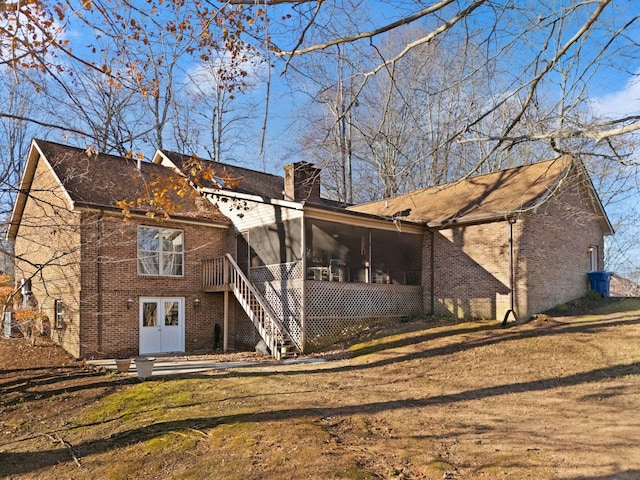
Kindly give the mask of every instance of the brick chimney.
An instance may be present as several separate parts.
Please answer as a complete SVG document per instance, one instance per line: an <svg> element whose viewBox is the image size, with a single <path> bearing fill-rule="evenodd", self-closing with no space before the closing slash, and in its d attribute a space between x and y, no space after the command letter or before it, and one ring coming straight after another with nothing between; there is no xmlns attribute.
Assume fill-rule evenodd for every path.
<svg viewBox="0 0 640 480"><path fill-rule="evenodd" d="M285 174L284 179L284 196L285 200L302 201L320 201L320 174L321 170L308 162L301 161L289 165L285 165L284 170Z"/></svg>

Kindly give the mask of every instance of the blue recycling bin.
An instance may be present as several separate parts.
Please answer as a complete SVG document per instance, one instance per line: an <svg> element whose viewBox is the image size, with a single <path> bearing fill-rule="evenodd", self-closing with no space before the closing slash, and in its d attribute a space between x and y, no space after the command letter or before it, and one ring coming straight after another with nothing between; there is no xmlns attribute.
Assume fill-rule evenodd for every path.
<svg viewBox="0 0 640 480"><path fill-rule="evenodd" d="M591 290L593 290L600 294L603 297L610 297L610 283L612 272L604 271L592 271L588 272L588 276Z"/></svg>

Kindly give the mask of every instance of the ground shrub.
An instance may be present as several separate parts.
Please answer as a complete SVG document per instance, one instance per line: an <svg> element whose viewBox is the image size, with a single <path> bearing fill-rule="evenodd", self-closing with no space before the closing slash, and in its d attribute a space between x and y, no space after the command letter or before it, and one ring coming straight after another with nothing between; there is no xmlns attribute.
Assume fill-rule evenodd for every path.
<svg viewBox="0 0 640 480"><path fill-rule="evenodd" d="M601 294L594 290L589 290L586 295L586 297L587 299L593 301L598 300L601 298Z"/></svg>

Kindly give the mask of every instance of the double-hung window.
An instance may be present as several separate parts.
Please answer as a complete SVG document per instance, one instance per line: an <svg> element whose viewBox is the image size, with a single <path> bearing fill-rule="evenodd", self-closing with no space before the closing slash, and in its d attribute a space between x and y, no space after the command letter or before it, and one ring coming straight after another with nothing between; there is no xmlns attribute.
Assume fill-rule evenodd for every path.
<svg viewBox="0 0 640 480"><path fill-rule="evenodd" d="M55 329L64 329L64 305L61 299L56 299L54 303L55 307Z"/></svg>
<svg viewBox="0 0 640 480"><path fill-rule="evenodd" d="M138 244L138 274L142 275L163 276L183 276L184 254L184 234L182 230L155 227L139 226L137 232Z"/></svg>

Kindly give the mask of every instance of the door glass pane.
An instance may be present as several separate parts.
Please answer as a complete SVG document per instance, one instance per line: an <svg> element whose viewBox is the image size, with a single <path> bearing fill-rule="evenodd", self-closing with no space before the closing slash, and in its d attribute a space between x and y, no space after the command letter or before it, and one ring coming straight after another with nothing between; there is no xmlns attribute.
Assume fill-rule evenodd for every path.
<svg viewBox="0 0 640 480"><path fill-rule="evenodd" d="M143 305L143 313L142 311L143 319L143 327L149 327L158 326L157 315L157 303L153 302L154 303L149 303L145 302Z"/></svg>
<svg viewBox="0 0 640 480"><path fill-rule="evenodd" d="M170 302L165 302L165 326L177 326L179 321L178 310L178 302L172 301Z"/></svg>

